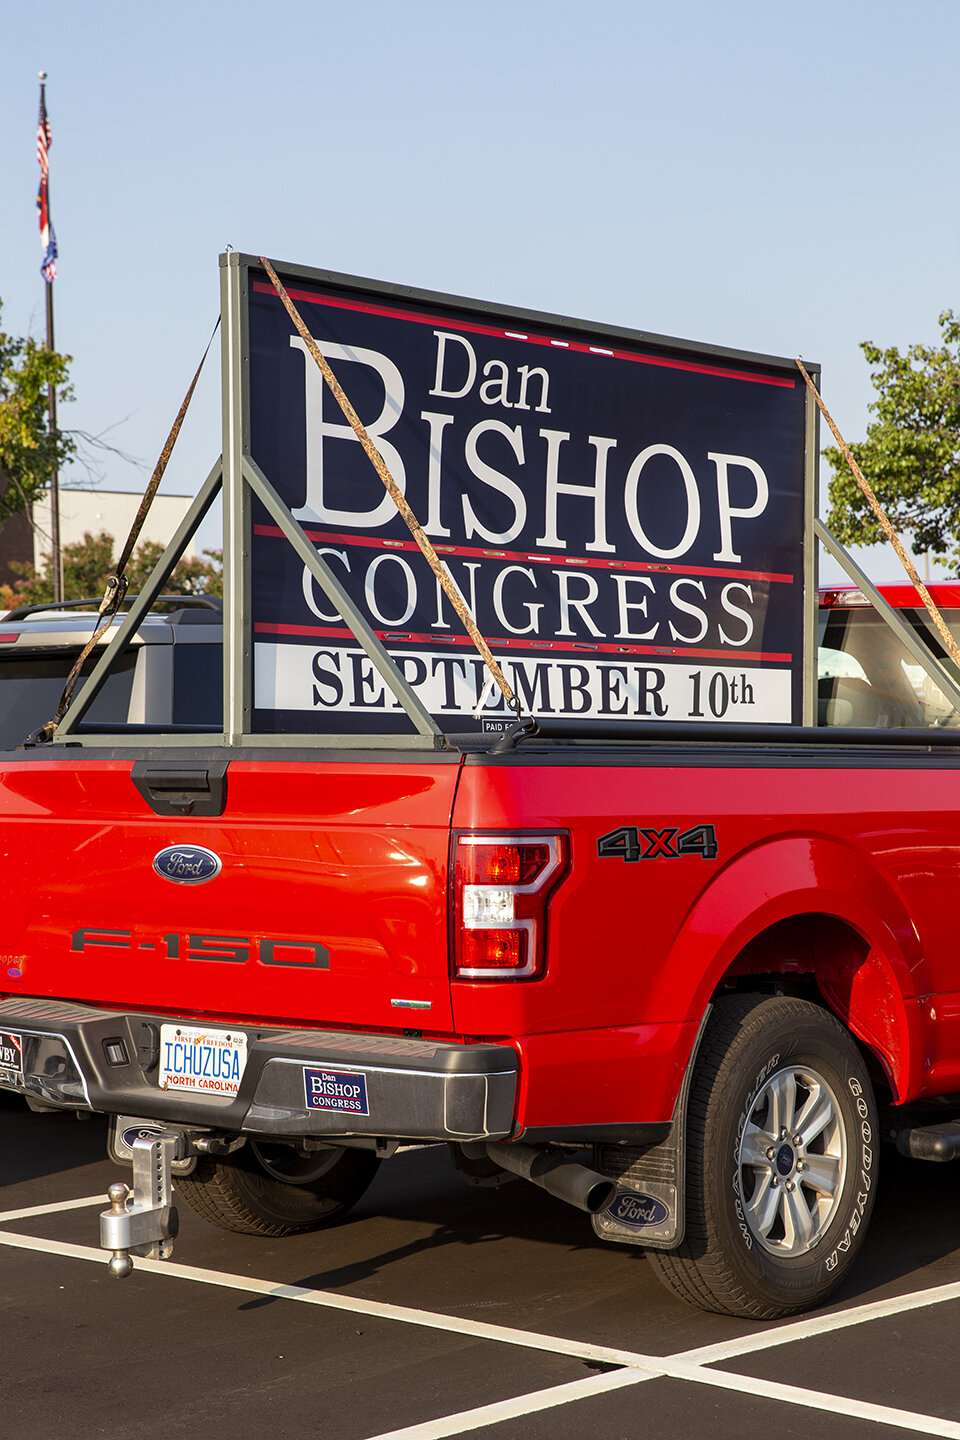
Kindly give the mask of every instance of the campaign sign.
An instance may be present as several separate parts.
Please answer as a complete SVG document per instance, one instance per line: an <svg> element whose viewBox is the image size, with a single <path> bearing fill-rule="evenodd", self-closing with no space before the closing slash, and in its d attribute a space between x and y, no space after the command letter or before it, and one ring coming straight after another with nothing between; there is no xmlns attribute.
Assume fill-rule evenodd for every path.
<svg viewBox="0 0 960 1440"><path fill-rule="evenodd" d="M801 705L806 400L802 378L787 362L735 355L531 317L330 279L315 282L301 272L284 278L291 297L467 604L527 714L601 719L797 723ZM384 644L424 705L446 731L501 730L514 719L263 271L250 268L248 292L250 453ZM252 555L255 729L261 733L392 732L410 729L402 709L341 617L262 507L255 503Z"/></svg>

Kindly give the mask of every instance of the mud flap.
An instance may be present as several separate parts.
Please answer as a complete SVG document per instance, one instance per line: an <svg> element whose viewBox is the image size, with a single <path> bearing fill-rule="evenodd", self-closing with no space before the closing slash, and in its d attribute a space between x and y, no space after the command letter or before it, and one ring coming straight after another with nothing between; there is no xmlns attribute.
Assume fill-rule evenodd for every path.
<svg viewBox="0 0 960 1440"><path fill-rule="evenodd" d="M597 1171L617 1181L617 1189L609 1205L592 1218L593 1229L602 1240L672 1250L681 1244L685 1230L685 1128L687 1100L697 1053L710 1011L709 1006L699 1028L674 1109L670 1130L665 1140L650 1147L599 1144L595 1148L594 1164Z"/></svg>

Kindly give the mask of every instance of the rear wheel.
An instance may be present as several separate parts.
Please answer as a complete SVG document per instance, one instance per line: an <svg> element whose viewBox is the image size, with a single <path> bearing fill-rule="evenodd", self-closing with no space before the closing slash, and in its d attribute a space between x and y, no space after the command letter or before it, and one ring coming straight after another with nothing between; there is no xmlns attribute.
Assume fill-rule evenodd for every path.
<svg viewBox="0 0 960 1440"><path fill-rule="evenodd" d="M380 1163L371 1151L332 1146L320 1151L300 1151L292 1145L250 1140L241 1150L223 1157L201 1156L192 1174L175 1178L176 1191L198 1215L223 1229L241 1233L278 1237L306 1232L336 1223L366 1191Z"/></svg>
<svg viewBox="0 0 960 1440"><path fill-rule="evenodd" d="M684 1242L675 1252L648 1251L655 1273L680 1297L707 1310L765 1319L793 1313L823 1302L848 1273L867 1229L875 1188L877 1118L871 1083L856 1044L831 1014L815 1004L792 998L735 997L718 1003L698 1055L688 1105L687 1142L687 1222Z"/></svg>

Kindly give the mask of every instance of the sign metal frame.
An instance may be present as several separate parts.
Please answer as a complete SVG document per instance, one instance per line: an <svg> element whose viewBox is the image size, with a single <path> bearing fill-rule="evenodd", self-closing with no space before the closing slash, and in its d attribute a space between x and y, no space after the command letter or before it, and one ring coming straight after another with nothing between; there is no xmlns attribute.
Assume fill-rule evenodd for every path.
<svg viewBox="0 0 960 1440"><path fill-rule="evenodd" d="M252 279L266 276L258 257L230 251L220 256L222 335L222 452L184 521L86 683L80 689L57 732L56 741L94 745L194 745L449 749L448 740L291 510L255 461L251 449L249 296ZM303 565L343 617L410 721L413 733L262 733L253 729L252 518L253 497L266 508ZM119 657L220 491L223 505L224 645L224 717L222 734L112 733L108 738L85 731L82 720L115 659ZM287 264L276 265L284 283L328 286L362 297L427 306L555 334L639 348L663 359L698 360L711 369L729 366L773 372L801 383L793 360L503 306ZM801 674L800 725L816 721L816 649L817 539L827 533L816 518L819 416L815 402L803 386L803 521L802 568L795 581L802 591L803 619L802 655L793 659ZM770 726L787 738L798 721ZM820 367L810 363L808 370L817 381ZM718 739L725 725L717 722Z"/></svg>

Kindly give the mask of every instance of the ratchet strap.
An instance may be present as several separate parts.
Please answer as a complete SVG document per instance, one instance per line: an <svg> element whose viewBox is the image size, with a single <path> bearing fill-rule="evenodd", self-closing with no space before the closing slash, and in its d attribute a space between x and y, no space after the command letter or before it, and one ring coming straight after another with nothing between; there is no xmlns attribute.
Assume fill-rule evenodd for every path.
<svg viewBox="0 0 960 1440"><path fill-rule="evenodd" d="M48 722L30 738L42 742L51 740L72 700L83 665L96 644L111 624L127 592L129 583L125 571L165 471L185 418L209 350L220 324L219 315L205 350L169 433L142 499L114 572L108 578L104 595L99 605L97 626L68 675L54 720Z"/></svg>
<svg viewBox="0 0 960 1440"><path fill-rule="evenodd" d="M800 358L796 358L796 363L831 430L856 480L919 595L936 628L951 659L960 669L960 647L947 626L939 609L920 577L900 539L835 423L811 377Z"/></svg>

